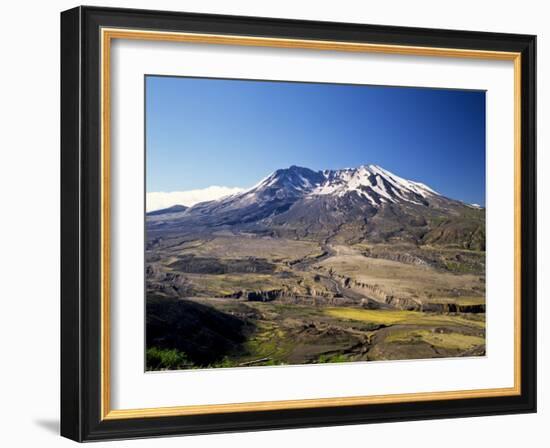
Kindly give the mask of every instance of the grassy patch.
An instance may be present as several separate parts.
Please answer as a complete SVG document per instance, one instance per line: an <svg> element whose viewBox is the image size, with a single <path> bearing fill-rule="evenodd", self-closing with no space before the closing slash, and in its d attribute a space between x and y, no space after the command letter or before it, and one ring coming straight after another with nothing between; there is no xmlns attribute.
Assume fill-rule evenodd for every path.
<svg viewBox="0 0 550 448"><path fill-rule="evenodd" d="M455 261L446 260L442 263L444 263L445 268L452 272L459 273L475 273L479 271L479 266Z"/></svg>
<svg viewBox="0 0 550 448"><path fill-rule="evenodd" d="M146 350L146 361L148 370L171 370L184 369L193 367L193 363L187 359L186 354L175 349L164 349L156 347L151 347Z"/></svg>
<svg viewBox="0 0 550 448"><path fill-rule="evenodd" d="M224 357L221 361L218 362L208 366L208 368L225 368L234 367L238 366L238 363L234 360L233 360L228 357Z"/></svg>
<svg viewBox="0 0 550 448"><path fill-rule="evenodd" d="M269 322L261 321L257 323L257 332L246 342L245 347L249 353L248 360L263 358L270 358L262 363L262 365L272 365L281 363L293 345L292 341L288 340L284 331L275 324Z"/></svg>
<svg viewBox="0 0 550 448"><path fill-rule="evenodd" d="M419 341L423 341L433 346L446 349L467 350L486 343L483 337L460 334L461 333L438 333L427 330L418 330L416 331L408 332L404 331L400 332L396 332L388 336L385 340L385 342L392 343L410 343Z"/></svg>
<svg viewBox="0 0 550 448"><path fill-rule="evenodd" d="M197 274L186 274L186 279L192 283L196 292L200 295L216 297L232 294L241 290L264 290L277 289L281 287L280 283L272 275L262 274L221 274L217 275Z"/></svg>
<svg viewBox="0 0 550 448"><path fill-rule="evenodd" d="M454 324L485 328L485 322L478 320L471 320L461 316L432 314L414 311L392 310L372 310L352 308L326 308L325 313L333 317L385 325L405 324L412 325L450 325Z"/></svg>
<svg viewBox="0 0 550 448"><path fill-rule="evenodd" d="M318 357L317 363L336 363L349 362L350 360L346 355L342 354L335 354L331 355L325 354L323 354Z"/></svg>

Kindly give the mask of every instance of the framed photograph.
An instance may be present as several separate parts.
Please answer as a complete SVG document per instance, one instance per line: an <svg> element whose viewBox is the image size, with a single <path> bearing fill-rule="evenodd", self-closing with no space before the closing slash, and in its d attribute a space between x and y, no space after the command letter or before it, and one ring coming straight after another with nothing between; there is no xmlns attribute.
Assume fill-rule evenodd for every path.
<svg viewBox="0 0 550 448"><path fill-rule="evenodd" d="M61 13L62 326L61 435L79 441L534 412L536 408L536 353L535 36L88 7L80 7Z"/></svg>

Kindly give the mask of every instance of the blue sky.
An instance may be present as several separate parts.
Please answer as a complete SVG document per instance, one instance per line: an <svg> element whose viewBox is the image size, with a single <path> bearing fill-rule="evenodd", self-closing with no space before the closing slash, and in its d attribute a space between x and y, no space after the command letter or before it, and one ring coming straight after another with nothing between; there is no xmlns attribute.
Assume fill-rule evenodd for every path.
<svg viewBox="0 0 550 448"><path fill-rule="evenodd" d="M211 186L250 187L275 170L293 165L305 166L315 170L354 167L364 164L376 164L402 177L423 182L444 195L470 203L485 205L485 92L459 90L237 80L146 76L146 192L187 191Z"/></svg>

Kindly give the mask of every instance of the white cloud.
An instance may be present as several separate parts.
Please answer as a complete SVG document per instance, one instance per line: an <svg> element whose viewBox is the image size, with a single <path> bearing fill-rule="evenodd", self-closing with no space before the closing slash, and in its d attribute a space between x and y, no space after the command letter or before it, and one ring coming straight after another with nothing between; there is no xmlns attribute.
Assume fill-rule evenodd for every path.
<svg viewBox="0 0 550 448"><path fill-rule="evenodd" d="M191 206L200 202L214 200L243 191L244 189L239 187L209 186L208 188L184 191L164 192L150 192L146 194L146 208L147 212L162 209L176 205L180 205Z"/></svg>

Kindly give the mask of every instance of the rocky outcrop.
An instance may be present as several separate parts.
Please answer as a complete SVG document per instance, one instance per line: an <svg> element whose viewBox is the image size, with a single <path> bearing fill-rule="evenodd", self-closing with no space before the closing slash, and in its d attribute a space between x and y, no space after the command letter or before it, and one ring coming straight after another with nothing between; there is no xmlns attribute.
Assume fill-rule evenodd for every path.
<svg viewBox="0 0 550 448"><path fill-rule="evenodd" d="M367 250L362 254L371 258L377 258L389 260L403 263L408 264L420 266L426 266L430 264L427 261L415 255L408 253L386 251L373 253L375 252Z"/></svg>
<svg viewBox="0 0 550 448"><path fill-rule="evenodd" d="M230 298L245 299L249 301L253 301L268 302L283 297L287 292L283 289L274 289L270 290L255 290L251 291L241 290L227 295L224 297Z"/></svg>
<svg viewBox="0 0 550 448"><path fill-rule="evenodd" d="M344 288L351 288L358 289L365 292L368 297L361 302L361 306L365 308L371 308L376 307L376 302L385 304L397 309L411 311L418 311L440 313L485 313L485 304L467 304L427 302L417 298L397 296L389 292L378 285L357 281L349 277L340 276L333 273L333 276L340 278Z"/></svg>
<svg viewBox="0 0 550 448"><path fill-rule="evenodd" d="M412 311L420 311L422 307L422 302L416 299L405 297L387 296L385 303L401 310Z"/></svg>
<svg viewBox="0 0 550 448"><path fill-rule="evenodd" d="M423 303L418 311L430 312L445 313L468 313L477 314L486 312L486 308L485 304L466 304L444 303Z"/></svg>
<svg viewBox="0 0 550 448"><path fill-rule="evenodd" d="M267 290L249 291L245 293L245 298L249 301L254 301L267 302L272 301L280 297L284 294L284 290L278 289L276 290Z"/></svg>
<svg viewBox="0 0 550 448"><path fill-rule="evenodd" d="M184 276L177 273L169 272L165 272L159 269L157 265L153 264L148 264L146 268L146 272L147 290L161 292L166 295L178 297L187 295L192 293L192 286L188 280Z"/></svg>
<svg viewBox="0 0 550 448"><path fill-rule="evenodd" d="M387 291L382 288L378 285L358 281L346 276L337 275L333 273L332 275L337 278L341 281L344 288L353 289L358 289L365 293L368 297L376 300L380 302L386 302L390 295Z"/></svg>

